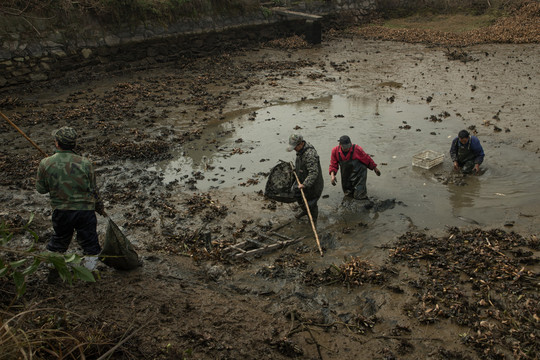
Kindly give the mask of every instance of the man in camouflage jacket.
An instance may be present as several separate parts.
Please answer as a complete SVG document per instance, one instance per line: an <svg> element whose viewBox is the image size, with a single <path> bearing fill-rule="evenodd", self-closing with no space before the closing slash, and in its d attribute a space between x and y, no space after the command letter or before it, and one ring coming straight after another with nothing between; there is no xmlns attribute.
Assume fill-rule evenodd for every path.
<svg viewBox="0 0 540 360"><path fill-rule="evenodd" d="M76 144L77 133L73 128L63 127L53 133L57 150L55 154L44 159L40 162L37 174L36 185L37 191L42 194L49 193L51 205L53 210L52 219L54 232L47 246L48 251L64 253L68 249L75 230L77 233L77 240L85 255L98 255L101 251L97 233L97 222L95 211L103 215L104 213L103 205L97 194L96 181L92 163L88 159L76 154L73 150Z"/></svg>
<svg viewBox="0 0 540 360"><path fill-rule="evenodd" d="M302 210L294 216L299 218L307 214L304 202L301 196L300 189L303 189L313 220L316 222L318 217L318 207L317 203L322 193L324 186L324 182L319 157L314 147L303 139L302 135L294 134L289 137L289 146L286 151L296 150L295 170L301 184L294 184L298 187L297 198Z"/></svg>

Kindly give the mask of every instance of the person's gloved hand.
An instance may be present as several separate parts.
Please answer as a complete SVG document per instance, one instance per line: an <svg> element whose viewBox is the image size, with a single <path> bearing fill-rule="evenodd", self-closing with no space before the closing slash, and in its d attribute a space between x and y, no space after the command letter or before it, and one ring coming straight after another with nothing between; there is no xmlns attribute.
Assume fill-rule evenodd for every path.
<svg viewBox="0 0 540 360"><path fill-rule="evenodd" d="M337 183L336 178L334 173L331 173L331 183L334 187Z"/></svg>
<svg viewBox="0 0 540 360"><path fill-rule="evenodd" d="M104 205L105 204L101 201L97 201L95 205L95 210L98 214L102 216L106 216Z"/></svg>
<svg viewBox="0 0 540 360"><path fill-rule="evenodd" d="M379 175L380 177L381 173L380 170L377 168L375 168L374 171L378 177Z"/></svg>

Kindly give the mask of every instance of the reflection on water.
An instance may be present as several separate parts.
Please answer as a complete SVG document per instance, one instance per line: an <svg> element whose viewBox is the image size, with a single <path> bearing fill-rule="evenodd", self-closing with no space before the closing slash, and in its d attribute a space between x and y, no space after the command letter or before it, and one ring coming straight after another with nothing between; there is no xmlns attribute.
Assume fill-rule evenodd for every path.
<svg viewBox="0 0 540 360"><path fill-rule="evenodd" d="M280 160L293 161L295 154L286 152L288 135L297 131L318 150L325 179L325 188L319 204L321 221L328 226L350 224L352 229L367 235L400 231L411 222L419 228L442 228L446 225L455 226L465 225L456 216L471 218L483 224L502 222L506 215L523 205L530 205L539 198L540 192L536 184L539 173L537 159L506 144L491 144L492 138L478 134L486 152L486 160L482 167L487 170L482 176L467 176L464 186L448 185L438 179L451 175L452 167L448 152L452 138L464 127L462 118L452 113L441 122L428 121L431 115L438 115L427 105L415 105L404 102L377 101L367 98L331 96L324 98L284 104L280 104L228 114L225 121L210 124L199 139L186 143L183 152L170 161L159 164L155 169L163 173L166 182L194 180L194 172L200 172L195 183L196 190L201 191L218 188L241 193L254 192L265 189L266 175ZM369 171L367 183L368 195L375 200L395 199L400 205L382 212L349 209L340 205L343 197L340 186L331 186L328 173L331 149L337 145L338 137L349 134L353 143L360 145L379 165L382 174L379 178ZM412 156L424 150L433 150L446 154L444 163L430 170L411 167Z"/></svg>
<svg viewBox="0 0 540 360"><path fill-rule="evenodd" d="M462 208L469 208L474 207L475 201L479 196L481 184L477 177L471 175L466 178L466 184L462 186L452 184L448 185L448 190L450 203L454 213L454 215L460 215L458 211Z"/></svg>

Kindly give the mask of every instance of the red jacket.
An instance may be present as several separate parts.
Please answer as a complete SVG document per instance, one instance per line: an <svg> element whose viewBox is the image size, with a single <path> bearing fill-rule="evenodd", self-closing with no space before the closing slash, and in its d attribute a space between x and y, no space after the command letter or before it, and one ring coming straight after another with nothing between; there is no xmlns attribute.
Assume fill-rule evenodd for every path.
<svg viewBox="0 0 540 360"><path fill-rule="evenodd" d="M339 169L339 158L338 154L341 155L341 159L345 161L357 159L365 165L371 170L372 170L378 166L369 155L358 145L354 144L354 153L351 148L348 152L346 156L345 156L339 145L333 148L331 153L331 157L329 169L329 173L333 172L337 174L337 170Z"/></svg>

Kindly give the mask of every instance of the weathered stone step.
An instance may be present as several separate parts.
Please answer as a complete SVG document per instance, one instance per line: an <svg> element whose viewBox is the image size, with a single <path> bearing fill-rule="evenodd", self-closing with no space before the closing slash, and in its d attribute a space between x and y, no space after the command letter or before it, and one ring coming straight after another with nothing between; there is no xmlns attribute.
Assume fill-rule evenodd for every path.
<svg viewBox="0 0 540 360"><path fill-rule="evenodd" d="M287 17L297 18L301 18L309 20L321 20L322 16L294 11L289 10L285 8L279 7L274 7L276 8L271 8L271 9L275 14Z"/></svg>

